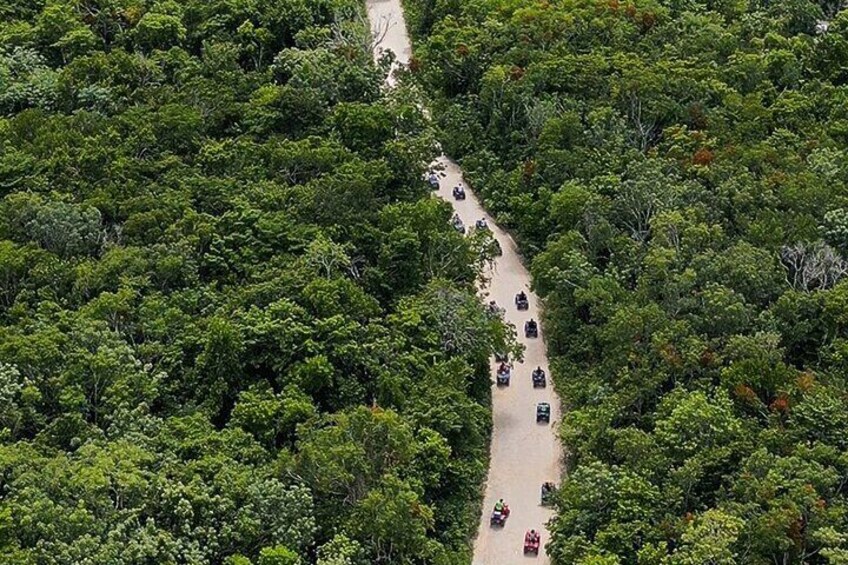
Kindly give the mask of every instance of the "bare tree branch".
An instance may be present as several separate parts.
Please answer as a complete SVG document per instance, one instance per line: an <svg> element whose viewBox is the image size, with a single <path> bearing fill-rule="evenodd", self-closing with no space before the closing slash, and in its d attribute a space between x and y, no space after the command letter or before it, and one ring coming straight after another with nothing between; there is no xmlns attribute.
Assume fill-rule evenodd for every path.
<svg viewBox="0 0 848 565"><path fill-rule="evenodd" d="M848 273L848 263L831 247L822 241L812 244L799 243L793 246L786 246L781 251L781 260L787 271L787 281L797 290L809 292L831 288Z"/></svg>

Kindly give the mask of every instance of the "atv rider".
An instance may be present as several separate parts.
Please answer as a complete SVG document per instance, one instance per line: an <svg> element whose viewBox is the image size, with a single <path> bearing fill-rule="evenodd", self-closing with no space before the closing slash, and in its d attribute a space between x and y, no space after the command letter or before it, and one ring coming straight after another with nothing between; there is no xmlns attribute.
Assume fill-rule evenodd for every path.
<svg viewBox="0 0 848 565"><path fill-rule="evenodd" d="M518 294L517 299L518 297L518 301L523 302L527 300L527 297L524 291L520 291Z"/></svg>
<svg viewBox="0 0 848 565"><path fill-rule="evenodd" d="M494 511L498 513L503 513L505 506L503 499L499 499L499 501L495 503L494 507Z"/></svg>
<svg viewBox="0 0 848 565"><path fill-rule="evenodd" d="M509 372L509 366L504 362L502 362L499 367L498 369L498 373L500 374L504 374L508 372Z"/></svg>

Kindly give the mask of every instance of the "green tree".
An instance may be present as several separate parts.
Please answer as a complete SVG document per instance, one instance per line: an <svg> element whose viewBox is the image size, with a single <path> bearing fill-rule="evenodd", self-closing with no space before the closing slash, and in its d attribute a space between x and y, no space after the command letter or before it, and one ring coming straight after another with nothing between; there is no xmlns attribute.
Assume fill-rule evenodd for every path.
<svg viewBox="0 0 848 565"><path fill-rule="evenodd" d="M156 49L166 49L178 45L186 39L187 30L178 16L170 14L151 11L145 14L138 22L133 31L134 38L137 46L144 51L150 51Z"/></svg>
<svg viewBox="0 0 848 565"><path fill-rule="evenodd" d="M390 475L385 478L379 486L358 503L351 518L351 528L362 543L371 549L377 563L413 563L421 559L428 559L434 553L436 542L428 539L427 532L434 527L433 511L420 501L419 495L400 479Z"/></svg>
<svg viewBox="0 0 848 565"><path fill-rule="evenodd" d="M665 562L677 564L703 564L707 563L716 565L737 563L739 556L733 549L744 524L741 518L716 509L712 509L696 517L688 526L682 537L683 545Z"/></svg>
<svg viewBox="0 0 848 565"><path fill-rule="evenodd" d="M271 547L263 548L260 552L258 563L260 565L300 565L301 561L298 555L284 546L275 546Z"/></svg>

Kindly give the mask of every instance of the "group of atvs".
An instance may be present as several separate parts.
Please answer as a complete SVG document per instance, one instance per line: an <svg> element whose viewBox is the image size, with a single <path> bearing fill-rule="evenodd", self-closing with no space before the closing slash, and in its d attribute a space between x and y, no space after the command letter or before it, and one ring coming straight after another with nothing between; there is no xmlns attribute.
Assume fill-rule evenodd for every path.
<svg viewBox="0 0 848 565"><path fill-rule="evenodd" d="M505 354L496 354L496 361L501 362L496 373L496 380L497 384L507 386L510 384L511 371L511 366L508 362L508 356ZM540 387L543 388L547 385L545 372L540 366L532 371L532 380L534 388ZM532 318L525 322L524 330L526 338L538 338L538 323ZM529 300L525 292L521 291L516 295L515 300L516 308L520 311L525 311L529 309ZM493 314L498 315L504 311L499 307L495 301L491 301L488 306L488 311Z"/></svg>
<svg viewBox="0 0 848 565"><path fill-rule="evenodd" d="M507 354L500 354L495 357L500 363L496 373L496 381L499 386L509 386L511 375L511 367ZM495 504L490 520L491 527L504 527L510 514L509 506L501 499ZM524 553L538 555L541 545L541 534L534 529L525 532L523 548ZM550 422L551 406L547 403L538 403L536 411L536 422ZM531 374L534 388L547 386L546 373L539 365ZM539 333L538 323L532 318L524 323L524 333L527 338L538 338ZM543 505L549 503L555 487L551 482L545 482L541 488L541 501ZM516 308L520 311L525 311L529 309L529 300L525 292L521 291L515 297ZM451 220L451 225L459 232L465 235L466 229L458 214L454 214ZM458 201L466 200L466 193L463 185L457 185L452 190L453 198ZM428 182L432 190L437 190L441 187L437 174L431 172L428 177ZM495 301L491 301L488 306L488 310L491 315L499 316L504 313L504 309L498 306ZM475 228L481 231L488 230L489 226L485 218L481 218L475 222Z"/></svg>
<svg viewBox="0 0 848 565"><path fill-rule="evenodd" d="M439 190L440 186L440 181L438 176L435 172L431 171L427 177L427 181L430 186L431 190ZM464 187L461 184L456 186L452 190L452 194L455 200L465 200L466 196Z"/></svg>
<svg viewBox="0 0 848 565"><path fill-rule="evenodd" d="M466 195L464 187L461 184L454 187L452 191L453 196L455 200L459 201L463 201L466 199ZM485 231L489 230L489 227L486 218L481 218L475 221L475 228L481 231ZM455 213L454 218L458 219L458 217Z"/></svg>
<svg viewBox="0 0 848 565"><path fill-rule="evenodd" d="M493 527L504 527L510 514L510 508L501 498L494 506L490 519L490 525ZM525 554L532 553L538 555L541 544L541 534L533 528L525 533L523 549ZM551 500L556 488L552 482L545 482L541 488L541 501L542 505L547 505L551 503Z"/></svg>
<svg viewBox="0 0 848 565"><path fill-rule="evenodd" d="M512 366L505 361L502 360L496 371L496 384L504 386L509 386L510 384ZM533 388L546 388L547 384L546 379L546 373L539 365L531 373Z"/></svg>
<svg viewBox="0 0 848 565"><path fill-rule="evenodd" d="M524 328L525 336L528 338L538 338L538 323L532 318L525 323ZM529 309L529 300L525 292L521 290L515 297L515 304L518 311L525 311Z"/></svg>
<svg viewBox="0 0 848 565"><path fill-rule="evenodd" d="M506 353L495 354L496 361L500 363L496 370L496 386L509 386L511 381L512 366ZM536 423L550 423L551 415L551 405L546 402L539 402L536 407ZM546 372L538 365L531 373L533 388L547 388ZM521 291L515 296L515 303L518 311L525 311L529 309L529 300L525 292ZM529 338L538 338L538 323L532 318L525 323L525 336ZM488 311L494 315L500 315L503 311L494 300L488 304Z"/></svg>
<svg viewBox="0 0 848 565"><path fill-rule="evenodd" d="M512 368L507 354L496 354L496 360L499 364L496 371L496 383L500 386L509 386ZM496 503L490 518L491 527L503 527L510 513L509 506L501 499ZM541 535L534 528L525 533L523 547L524 553L538 555L541 545ZM536 405L536 421L549 423L551 416L551 407L549 403L543 402ZM534 388L547 386L546 372L538 365L532 372L531 377ZM538 323L532 318L523 325L526 338L538 338L539 333ZM547 482L541 486L541 501L543 505L550 503L552 495L555 489L553 483ZM525 292L521 291L515 297L515 306L520 311L529 311L529 299ZM503 311L495 301L491 301L488 306L490 313L499 313Z"/></svg>
<svg viewBox="0 0 848 565"><path fill-rule="evenodd" d="M490 519L491 526L496 527L503 527L510 512L508 505L501 499L496 503ZM531 553L538 555L539 550L541 543L541 536L534 528L526 532L524 539L524 554Z"/></svg>
<svg viewBox="0 0 848 565"><path fill-rule="evenodd" d="M460 218L458 213L455 213L451 219L451 224L459 233L464 234L466 233L466 229L464 224ZM480 231L487 231L489 228L487 221L484 217L475 222L475 228Z"/></svg>
<svg viewBox="0 0 848 565"><path fill-rule="evenodd" d="M466 228L459 214L455 213L450 221L453 228L461 234L466 234ZM462 201L466 200L466 192L461 183L453 187L452 192L453 198L458 201ZM432 190L438 190L440 187L440 181L437 173L431 172L428 176L428 182ZM475 226L476 230L481 232L490 230L487 220L483 217L475 221ZM488 250L494 255L499 257L502 253L502 249L496 239L492 238L492 247Z"/></svg>
<svg viewBox="0 0 848 565"><path fill-rule="evenodd" d="M495 507L492 511L492 516L488 521L493 527L497 526L502 528L506 523L506 519L509 518L509 506L501 499L495 503ZM539 554L539 548L542 544L542 536L535 530L529 530L524 536L524 553L532 553ZM546 485L551 483L545 483Z"/></svg>

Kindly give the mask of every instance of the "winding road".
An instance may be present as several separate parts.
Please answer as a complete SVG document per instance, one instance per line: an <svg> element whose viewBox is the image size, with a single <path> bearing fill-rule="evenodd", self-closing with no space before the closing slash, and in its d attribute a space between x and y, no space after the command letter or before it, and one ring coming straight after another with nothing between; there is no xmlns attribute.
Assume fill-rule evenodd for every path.
<svg viewBox="0 0 848 565"><path fill-rule="evenodd" d="M542 532L542 545L548 542L546 524L553 512L540 504L540 486L547 481L560 482L562 455L561 446L556 434L560 412L560 404L550 384L545 388L532 388L531 371L539 365L550 375L541 328L539 339L526 339L523 334L524 321L531 318L539 320L539 300L530 290L530 276L522 263L515 244L510 235L495 224L464 181L462 172L458 165L443 155L432 166L442 171L438 196L452 203L466 227L472 227L477 219L485 218L503 250L488 276L489 284L479 292L506 309L505 318L518 328L520 341L526 346L523 362L514 364L511 386L493 388L493 431L491 441L491 458L477 538L474 545L473 565L508 565L527 562L546 564L551 562L543 550L538 557L523 554L524 533L532 528ZM400 0L366 0L368 16L377 41L375 56L385 49L396 53L396 67L408 65L412 50L407 32ZM491 509L500 497L510 506L511 514L503 528L489 527ZM538 402L549 402L552 407L551 424L536 424L535 408ZM519 312L514 306L514 296L522 289L528 294L530 310ZM461 182L466 189L467 199L463 201L452 200L452 188ZM495 364L493 360L492 371L494 383ZM387 83L394 84L391 76Z"/></svg>

